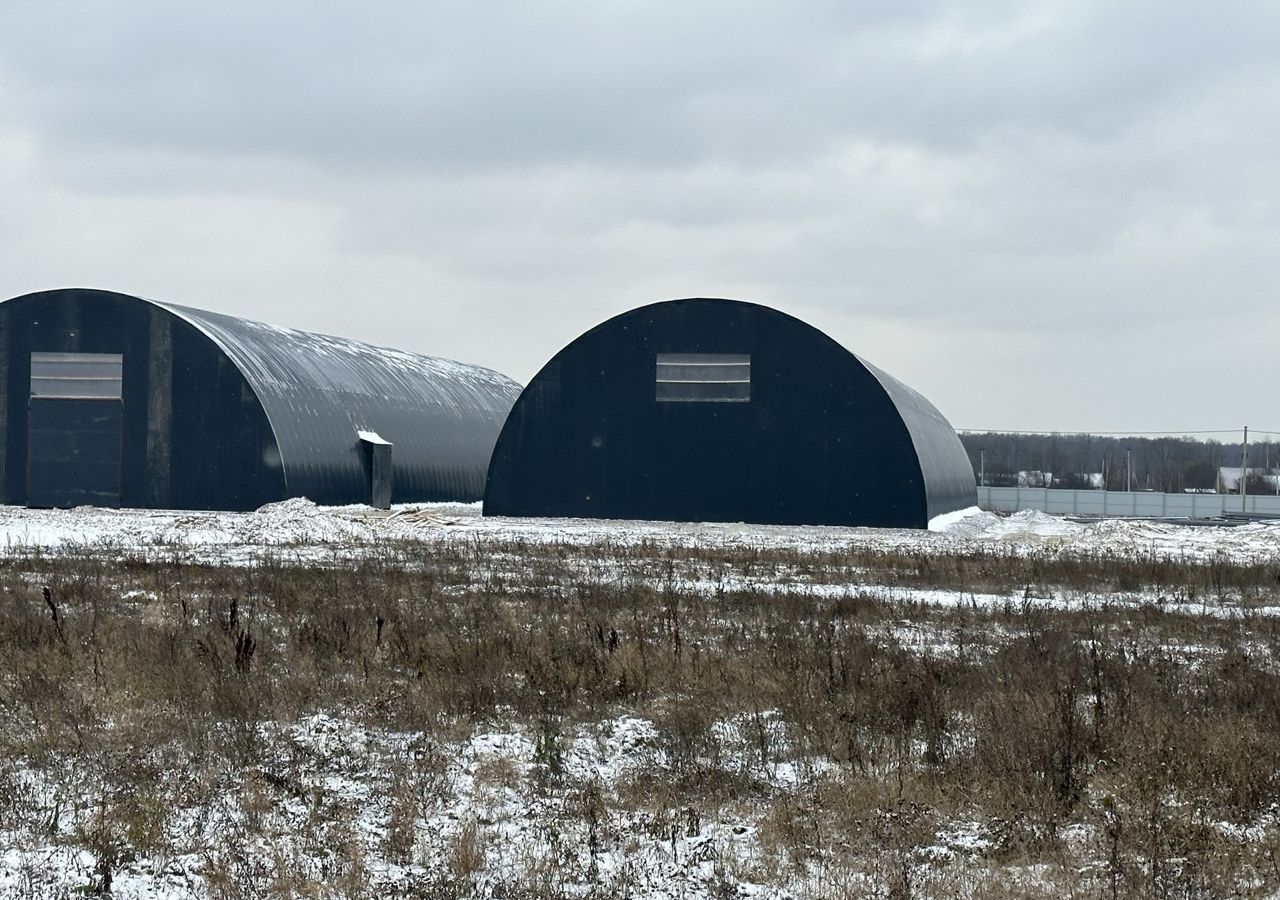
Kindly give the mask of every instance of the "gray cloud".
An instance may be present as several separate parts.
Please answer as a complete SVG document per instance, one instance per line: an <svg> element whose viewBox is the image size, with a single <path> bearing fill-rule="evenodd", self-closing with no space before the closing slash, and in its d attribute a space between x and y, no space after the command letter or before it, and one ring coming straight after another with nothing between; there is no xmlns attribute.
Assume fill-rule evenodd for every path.
<svg viewBox="0 0 1280 900"><path fill-rule="evenodd" d="M37 100L48 135L64 147L163 148L182 153L287 155L363 168L369 165L477 167L596 161L659 165L805 158L825 141L854 137L964 147L1009 130L1105 137L1130 127L1160 104L1198 90L1222 75L1270 64L1277 16L1255 7L1209 7L1202 4L1009 4L979 17L910 3L854 17L832 5L736 4L581 4L485 11L470 4L381 3L323 7L229 3L197 8L171 4L139 5L123 15L118 5L26 4L0 41L10 66Z"/></svg>
<svg viewBox="0 0 1280 900"><path fill-rule="evenodd" d="M972 4L898 3L414 4L387 1L355 4L18 3L0 34L0 256L8 294L69 283L96 284L485 363L525 380L567 340L611 313L659 298L694 295L742 296L800 313L924 391L960 424L1104 429L1194 427L1207 417L1260 421L1271 413L1262 389L1229 390L1198 368L1200 362L1244 354L1257 386L1280 374L1266 338L1279 332L1272 287L1280 280L1279 66L1272 47L1280 16L1270 4L1048 2Z"/></svg>

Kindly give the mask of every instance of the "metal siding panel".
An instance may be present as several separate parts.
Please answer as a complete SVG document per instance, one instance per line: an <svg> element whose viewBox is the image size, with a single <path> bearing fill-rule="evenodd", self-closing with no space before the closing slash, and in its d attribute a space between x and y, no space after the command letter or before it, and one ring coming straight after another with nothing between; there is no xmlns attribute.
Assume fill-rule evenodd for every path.
<svg viewBox="0 0 1280 900"><path fill-rule="evenodd" d="M172 315L156 307L150 312L147 399L146 475L145 480L147 506L164 508L169 505L172 458L173 403L173 352Z"/></svg>
<svg viewBox="0 0 1280 900"><path fill-rule="evenodd" d="M121 387L125 395L120 503L136 504L136 490L141 478L140 468L131 464L131 451L145 437L145 404L127 402L130 389L145 381L145 333L139 338L137 326L146 313L143 303L130 297L128 303L118 303L120 296L80 290L61 290L29 295L0 304L0 327L6 332L11 358L3 370L8 406L6 424L9 434L6 448L5 497L10 502L21 503L27 500L28 416L31 353L96 353L119 354L124 357Z"/></svg>
<svg viewBox="0 0 1280 900"><path fill-rule="evenodd" d="M123 406L120 400L61 399L32 398L29 408L29 448L27 501L30 505L45 507L68 507L82 505L119 506L121 498L121 462Z"/></svg>
<svg viewBox="0 0 1280 900"><path fill-rule="evenodd" d="M8 322L0 317L0 502L12 502L8 485L8 470L7 465L9 437L9 427L10 359L9 350L11 330L8 326Z"/></svg>
<svg viewBox="0 0 1280 900"><path fill-rule="evenodd" d="M0 330L3 334L6 354L3 371L4 383L0 388L5 395L5 432L4 502L12 504L23 504L26 498L26 472L29 389L29 359L30 343L28 330L12 317L13 303L0 304Z"/></svg>

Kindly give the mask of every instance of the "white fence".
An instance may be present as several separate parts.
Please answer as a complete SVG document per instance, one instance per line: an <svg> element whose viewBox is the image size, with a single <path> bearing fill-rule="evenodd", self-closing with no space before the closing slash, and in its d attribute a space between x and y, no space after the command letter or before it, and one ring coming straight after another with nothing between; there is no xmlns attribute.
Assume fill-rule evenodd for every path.
<svg viewBox="0 0 1280 900"><path fill-rule="evenodd" d="M1039 488L978 486L978 505L981 509L1004 512L1033 509L1056 514L1163 517L1211 517L1242 512L1241 496L1228 494L1133 492L1090 490L1063 490ZM1280 496L1268 495L1246 495L1243 512L1254 514L1280 515Z"/></svg>

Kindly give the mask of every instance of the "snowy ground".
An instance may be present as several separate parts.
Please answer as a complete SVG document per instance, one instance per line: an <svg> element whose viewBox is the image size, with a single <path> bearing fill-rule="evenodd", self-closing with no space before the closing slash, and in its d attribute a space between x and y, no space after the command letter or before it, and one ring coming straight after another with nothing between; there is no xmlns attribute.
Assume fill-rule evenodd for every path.
<svg viewBox="0 0 1280 900"><path fill-rule="evenodd" d="M822 855L798 864L783 851L786 817L760 815L765 805L810 802L827 788L829 760L792 754L786 728L766 708L713 724L717 759L697 761L696 769L739 780L747 796L716 806L713 818L675 801L664 809L627 799L648 778L680 780L682 763L649 717L627 713L550 732L525 723L480 721L457 733L434 731L398 732L367 727L348 711L328 709L295 721L269 721L252 739L266 750L249 769L209 774L219 785L181 785L174 795L198 798L161 811L142 809L134 818L162 830L166 853L110 853L136 839L96 835L109 793L89 766L35 767L27 761L0 759L0 785L17 825L0 820L0 898L70 897L102 885L105 859L116 898L273 896L273 872L286 868L327 886L322 896L402 896L412 884L425 897L439 884L467 884L471 896L496 896L504 885L535 882L544 895L661 897L856 896L872 888ZM1084 525L1030 510L1005 517L974 510L935 523L930 531L578 520L483 518L477 505L399 506L389 515L361 507L324 508L294 499L249 514L85 509L55 511L0 507L0 553L14 561L82 555L248 566L267 560L328 566L397 548L404 563L414 547L463 546L477 549L473 580L520 571L522 546L565 546L580 578L671 587L710 597L744 588L779 598L870 598L901 614L867 631L920 656L949 657L961 652L950 633L901 613L916 606L994 614L1013 605L1073 611L1101 601L1063 589L1036 596L915 587L876 581L879 573L778 563L763 571L718 569L698 556L673 573L656 572L653 560L669 550L785 550L832 559L854 550L1162 559L1198 566L1218 560L1273 563L1280 558L1280 523L1217 528L1114 519ZM867 834L919 832L901 864L921 883L936 879L933 895L983 895L981 886L1009 874L986 857L1001 841L1001 823L963 816L902 822L878 813ZM1107 595L1101 603L1166 608L1211 621L1241 616L1241 606L1140 591ZM1252 821L1207 823L1216 842L1247 847L1280 840L1280 811ZM1106 809L1092 822L1063 822L1057 840L1088 858L1102 858ZM1133 649L1164 653L1190 667L1221 652L1212 645L1161 640L1145 649L1140 634L1128 638ZM172 773L183 768L161 746L147 748L139 763ZM1034 897L1038 868L1008 869ZM988 651L1005 638L994 616L987 626ZM1254 605L1251 615L1280 616L1280 606Z"/></svg>
<svg viewBox="0 0 1280 900"><path fill-rule="evenodd" d="M42 510L0 506L0 553L20 554L38 550L57 553L107 549L149 555L184 555L195 561L231 563L252 561L264 555L306 561L359 553L394 542L462 541L496 545L513 542L714 548L783 548L811 552L838 552L855 548L960 551L984 547L1020 551L1044 550L1089 556L1160 556L1198 562L1225 555L1234 561L1267 560L1280 555L1280 523L1257 523L1236 527L1192 527L1153 521L1109 519L1083 524L1033 510L1006 516L971 509L963 516L939 517L931 531L859 528L616 521L608 520L485 518L477 505L442 504L398 506L390 517L364 507L319 507L302 498L268 505L253 513L96 509Z"/></svg>
<svg viewBox="0 0 1280 900"><path fill-rule="evenodd" d="M167 811L176 853L119 859L111 878L113 897L131 898L205 897L229 880L246 896L269 890L280 858L320 882L328 881L336 896L402 897L412 884L431 897L430 886L447 878L466 883L471 894L487 897L501 885L544 882L555 894L646 897L777 896L766 884L776 880L780 860L759 840L760 820L748 799L727 806L714 821L701 821L690 807L657 813L615 806L617 787L646 773L669 771L672 764L651 721L626 715L551 737L526 729L481 728L463 740L439 743L420 734L374 731L345 719L319 713L295 724L264 729L260 738L273 748L273 758L227 790L213 803ZM85 835L94 829L94 808L68 799L96 792L72 771L59 780L28 772L16 781L28 814L52 823L55 834L33 837L0 828L0 896L72 896L101 883L101 856L82 847ZM814 772L800 773L793 763L752 760L751 742L734 721L716 726L735 753L727 765L763 796L791 791ZM939 833L929 853L946 857L987 844L981 825L961 823ZM285 803L263 802L261 789L274 770L288 773L294 797ZM787 897L816 891L822 870L790 876ZM412 766L440 766L427 781L407 790L402 772Z"/></svg>

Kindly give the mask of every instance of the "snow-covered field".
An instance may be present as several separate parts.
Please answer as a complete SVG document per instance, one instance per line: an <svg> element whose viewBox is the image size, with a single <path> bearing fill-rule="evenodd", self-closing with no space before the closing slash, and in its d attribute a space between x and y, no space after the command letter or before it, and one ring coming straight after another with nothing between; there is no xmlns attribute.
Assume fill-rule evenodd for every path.
<svg viewBox="0 0 1280 900"><path fill-rule="evenodd" d="M751 793L718 809L716 819L706 821L687 803L656 811L620 809L605 800L642 777L671 772L672 762L652 721L624 715L553 737L527 728L482 727L463 740L437 742L420 734L372 730L346 719L318 714L285 726L263 728L259 738L269 747L268 760L211 802L169 811L174 852L117 859L111 880L112 897L154 900L214 896L255 896L272 885L280 861L330 890L322 896L436 896L445 877L467 882L469 896L502 896L503 885L543 882L549 895L712 898L726 896L823 896L824 865L784 875L785 853L770 845L758 808L764 798L792 793L822 775L787 762L761 760L743 722L717 722L718 737L734 751L718 770L738 776ZM0 827L0 896L73 896L102 880L102 855L83 847L95 824L92 798L103 788L73 770L57 777L23 771L14 781L25 814L54 824L39 841ZM951 822L937 830L925 852L935 861L955 859L992 844L981 822ZM293 796L281 803L265 800L264 784L287 771ZM403 772L418 765L430 775L409 789Z"/></svg>
<svg viewBox="0 0 1280 900"><path fill-rule="evenodd" d="M106 548L149 555L184 554L194 561L231 563L252 561L264 554L303 561L360 553L393 542L459 541L501 544L510 542L627 545L679 548L779 548L834 553L855 548L960 552L983 547L1021 551L1050 549L1057 553L1110 556L1165 556L1193 561L1225 555L1236 561L1273 558L1280 553L1280 522L1228 527L1192 527L1153 521L1110 519L1084 524L1033 510L1002 516L973 509L924 530L618 521L607 520L483 518L479 504L433 504L395 507L390 516L364 507L319 507L302 498L271 504L251 513L97 509L51 510L0 507L0 548L11 554L40 550L57 553Z"/></svg>
<svg viewBox="0 0 1280 900"><path fill-rule="evenodd" d="M1010 821L957 801L951 810L903 799L902 760L915 767L935 751L917 736L900 745L872 742L858 766L802 750L804 725L767 706L720 715L684 746L673 698L655 697L644 709L613 706L595 718L507 716L502 709L403 730L371 723L361 709L313 706L304 714L255 722L248 733L226 736L217 722L199 722L197 732L247 747L244 763L209 772L192 768L183 745L147 744L138 711L90 710L108 750L62 749L66 756L0 759L0 898L71 897L106 886L118 898L502 896L516 885L530 897L695 897L988 896L995 885L1017 885L1007 896L1051 896L1077 874L1096 893L1126 873L1106 858L1117 803L1101 788L1042 837L1060 856L1049 863L1010 837ZM795 598L825 610L850 597L879 611L849 628L893 650L885 659L916 673L921 658L980 672L984 659L1025 632L1031 613L1132 610L1141 627L1118 629L1118 665L1157 656L1191 677L1244 649L1260 673L1280 666L1270 642L1244 634L1225 650L1216 631L1249 616L1280 617L1280 603L1264 590L1247 605L1225 588L1213 599L1146 585L1100 593L1051 584L984 591L895 581L895 553L909 559L1167 560L1189 567L1277 563L1280 558L1280 523L1208 528L1118 519L1082 524L1035 511L1002 516L973 510L938 521L930 531L482 517L478 505L418 505L385 512L291 500L248 513L0 508L0 557L33 586L48 580L49 560L110 560L126 572L198 564L245 574L266 562L319 571L370 558L409 568L440 551L468 551L462 581L442 590L484 588L524 597L514 586L526 574L542 599L628 585L705 600L705 622L731 636L741 627L716 598L743 593L784 604ZM1280 805L1240 819L1211 818L1190 811L1204 853L1261 860L1280 839ZM866 817L849 826L854 842L804 832L799 822L821 822L831 798L866 789ZM156 593L130 588L118 601L142 621L169 623L175 604ZM386 658L379 612L377 648L341 678L359 679L381 665L393 705L402 675ZM165 797L122 796L118 756L149 775ZM232 647L236 628L189 621L185 598L177 632ZM946 721L953 756L971 752L977 724L958 712ZM89 706L113 663L96 658L66 672L87 683ZM691 777L723 780L712 801L682 799ZM34 715L0 696L0 727L14 728ZM79 652L59 627L51 650L60 661ZM1151 614L1183 614L1192 625L1152 626ZM33 641L18 598L14 641ZM299 640L293 624L276 618L280 645ZM1270 876L1241 875L1241 895L1260 885ZM694 654L711 651L709 631L689 644ZM882 570L866 564L867 551L892 559ZM1172 794L1154 801L1182 811L1188 802ZM501 676L523 683L538 673L514 670ZM786 626L806 637L804 617ZM1089 775L1107 786L1105 766ZM757 565L752 550L775 554Z"/></svg>

